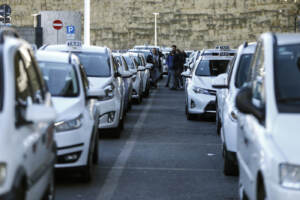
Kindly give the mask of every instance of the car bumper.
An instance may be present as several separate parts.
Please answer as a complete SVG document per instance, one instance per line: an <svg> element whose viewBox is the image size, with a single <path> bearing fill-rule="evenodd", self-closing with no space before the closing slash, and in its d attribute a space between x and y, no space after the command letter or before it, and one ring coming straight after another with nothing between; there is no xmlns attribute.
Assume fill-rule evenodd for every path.
<svg viewBox="0 0 300 200"><path fill-rule="evenodd" d="M213 113L217 112L216 111L216 106L215 104L216 100L216 96L212 95L200 94L194 93L193 91L189 91L188 94L188 109L189 113L194 114Z"/></svg>
<svg viewBox="0 0 300 200"><path fill-rule="evenodd" d="M115 128L118 126L120 117L120 106L121 106L120 102L117 101L116 98L112 98L114 99L103 101L99 101L97 105L99 106L100 114L98 129L106 129Z"/></svg>
<svg viewBox="0 0 300 200"><path fill-rule="evenodd" d="M281 199L287 200L291 200L300 199L300 190L296 190L284 188L282 186L277 183L275 183L270 181L268 182L269 181L265 182L266 190L266 192L268 199L277 200L283 200Z"/></svg>
<svg viewBox="0 0 300 200"><path fill-rule="evenodd" d="M93 126L82 126L81 128L73 130L55 133L55 139L57 143L57 163L55 164L55 168L65 168L81 166L85 166L87 162L87 158L88 156L91 138L91 137L93 133Z"/></svg>

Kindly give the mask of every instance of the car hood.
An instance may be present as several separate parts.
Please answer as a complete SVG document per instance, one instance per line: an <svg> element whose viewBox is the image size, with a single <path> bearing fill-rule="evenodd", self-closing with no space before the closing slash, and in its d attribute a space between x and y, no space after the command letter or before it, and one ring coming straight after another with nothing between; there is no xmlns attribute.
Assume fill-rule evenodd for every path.
<svg viewBox="0 0 300 200"><path fill-rule="evenodd" d="M110 77L88 77L89 83L90 88L93 89L100 89L104 88L104 87L112 82L112 78Z"/></svg>
<svg viewBox="0 0 300 200"><path fill-rule="evenodd" d="M294 164L300 164L300 158L298 153L300 149L299 141L300 139L300 114L280 114L274 122L273 125L274 127L272 136L275 143L279 149L284 155L284 156L287 160L287 162Z"/></svg>
<svg viewBox="0 0 300 200"><path fill-rule="evenodd" d="M56 97L52 97L52 99L53 105L57 113L57 117L56 121L66 120L70 120L75 118L79 116L83 111L83 109L84 105L82 105L82 101L80 101L80 98L70 98Z"/></svg>
<svg viewBox="0 0 300 200"><path fill-rule="evenodd" d="M197 76L194 76L193 79L194 85L202 88L206 89L217 90L213 88L212 85L214 78L214 77Z"/></svg>

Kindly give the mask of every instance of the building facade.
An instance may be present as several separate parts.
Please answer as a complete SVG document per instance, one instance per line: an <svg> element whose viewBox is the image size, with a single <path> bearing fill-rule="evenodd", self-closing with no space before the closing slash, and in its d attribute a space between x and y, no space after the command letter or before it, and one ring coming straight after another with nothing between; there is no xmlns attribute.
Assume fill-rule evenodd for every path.
<svg viewBox="0 0 300 200"><path fill-rule="evenodd" d="M136 44L154 44L154 12L160 13L157 19L158 35L158 44L162 46L168 46L175 44L183 49L201 49L207 47L213 47L219 44L236 47L244 41L254 41L260 33L269 31L278 32L294 32L297 27L297 16L299 12L298 0L91 0L91 44L108 46L113 49L126 49L131 47ZM9 4L12 9L12 24L20 26L24 26L33 25L33 14L48 10L70 10L84 12L84 0L2 0L1 2Z"/></svg>

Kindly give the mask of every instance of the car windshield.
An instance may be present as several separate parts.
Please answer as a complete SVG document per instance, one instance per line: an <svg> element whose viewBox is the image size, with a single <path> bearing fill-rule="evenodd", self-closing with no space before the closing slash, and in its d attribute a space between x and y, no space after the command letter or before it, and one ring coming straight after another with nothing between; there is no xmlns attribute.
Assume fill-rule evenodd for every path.
<svg viewBox="0 0 300 200"><path fill-rule="evenodd" d="M132 69L136 69L132 59L131 60L130 56L126 56L124 57L127 63L129 68Z"/></svg>
<svg viewBox="0 0 300 200"><path fill-rule="evenodd" d="M195 73L197 77L198 76L216 76L218 75L226 72L227 66L230 60L201 60L199 63Z"/></svg>
<svg viewBox="0 0 300 200"><path fill-rule="evenodd" d="M46 62L39 62L39 66L42 72L43 76L43 77L52 96L65 97L75 97L79 95L78 81L74 67L72 65L64 63Z"/></svg>
<svg viewBox="0 0 300 200"><path fill-rule="evenodd" d="M276 96L278 103L283 104L288 104L294 107L300 107L300 44L293 45L284 45L276 47L275 58L275 63L274 68L275 80ZM289 111L280 107L278 110Z"/></svg>
<svg viewBox="0 0 300 200"><path fill-rule="evenodd" d="M81 63L83 64L85 70L88 77L110 77L111 75L110 59L108 58L110 57L105 54L95 53L90 53L74 52L79 58Z"/></svg>
<svg viewBox="0 0 300 200"><path fill-rule="evenodd" d="M236 76L235 84L237 88L240 88L247 80L249 74L249 70L250 64L253 54L243 54L240 59L239 65L237 71L238 69Z"/></svg>
<svg viewBox="0 0 300 200"><path fill-rule="evenodd" d="M3 63L3 54L1 50L0 51L0 111L2 111L4 96L4 83L3 68L4 68Z"/></svg>

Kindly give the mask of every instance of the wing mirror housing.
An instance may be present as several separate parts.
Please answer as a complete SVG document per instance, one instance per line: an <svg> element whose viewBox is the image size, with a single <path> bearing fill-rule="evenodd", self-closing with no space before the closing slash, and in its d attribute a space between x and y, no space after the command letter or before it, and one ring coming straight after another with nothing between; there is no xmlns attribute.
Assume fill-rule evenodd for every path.
<svg viewBox="0 0 300 200"><path fill-rule="evenodd" d="M87 98L90 99L98 99L100 97L104 97L106 95L104 89L99 88L99 89L92 88L94 89L89 88L87 92Z"/></svg>
<svg viewBox="0 0 300 200"><path fill-rule="evenodd" d="M263 110L265 109L261 109L255 106L252 101L253 93L252 95L252 90L248 85L247 87L243 87L238 93L236 97L236 103L237 109L241 112L245 114L250 114L254 115L261 123L264 119L265 117L265 113Z"/></svg>
<svg viewBox="0 0 300 200"><path fill-rule="evenodd" d="M186 78L192 78L192 75L190 70L189 69L181 73L181 77L182 76Z"/></svg>
<svg viewBox="0 0 300 200"><path fill-rule="evenodd" d="M151 63L147 63L146 65L146 69L152 69L153 68L153 64Z"/></svg>
<svg viewBox="0 0 300 200"><path fill-rule="evenodd" d="M30 104L32 105L28 105L26 109L25 120L29 122L50 122L55 121L56 117L56 112L54 108L49 106L37 104Z"/></svg>
<svg viewBox="0 0 300 200"><path fill-rule="evenodd" d="M129 78L133 75L131 73L127 71L122 71L124 72L120 73L122 78Z"/></svg>
<svg viewBox="0 0 300 200"><path fill-rule="evenodd" d="M143 66L139 66L138 69L138 71L144 71L146 68Z"/></svg>
<svg viewBox="0 0 300 200"><path fill-rule="evenodd" d="M218 75L213 81L212 86L213 88L218 89L223 89L228 88L227 79L228 76L227 73L225 73Z"/></svg>

